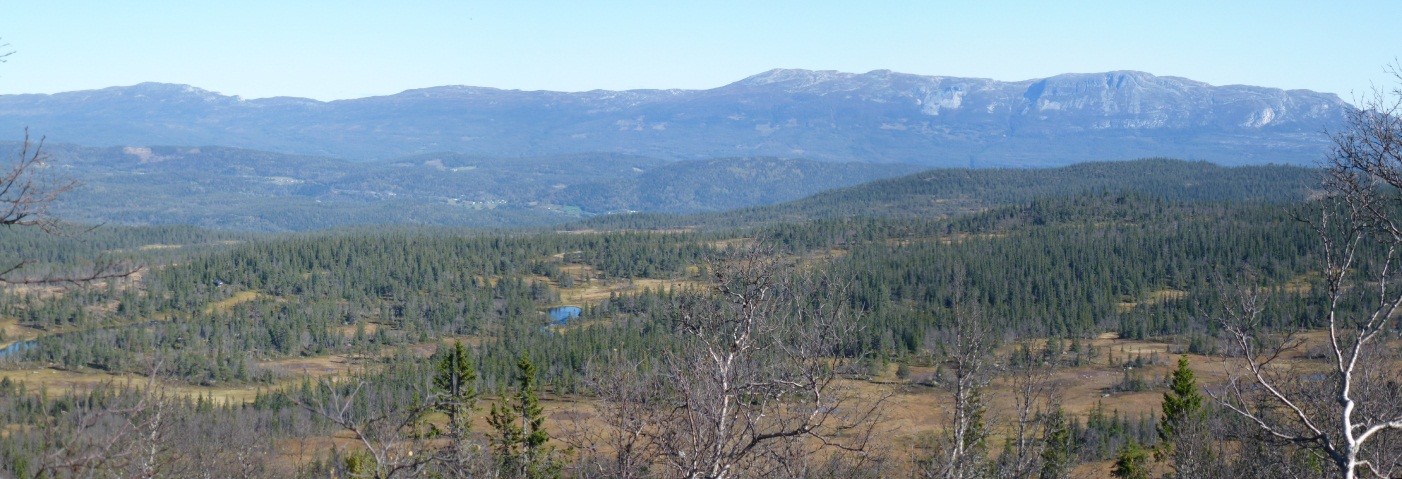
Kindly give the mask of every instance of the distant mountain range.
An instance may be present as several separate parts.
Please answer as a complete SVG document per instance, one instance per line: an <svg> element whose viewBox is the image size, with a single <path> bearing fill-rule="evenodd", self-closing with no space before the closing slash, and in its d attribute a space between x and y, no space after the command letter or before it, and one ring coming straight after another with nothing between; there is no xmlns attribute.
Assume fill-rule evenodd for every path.
<svg viewBox="0 0 1402 479"><path fill-rule="evenodd" d="M672 160L757 157L794 158L839 162L908 163L930 167L1051 166L1086 161L1162 156L1214 161L1222 164L1313 163L1327 150L1325 130L1337 127L1350 106L1333 94L1244 86L1214 86L1191 80L1130 71L1064 75L1016 82L912 75L881 70L862 74L799 70L772 70L716 89L553 92L450 86L412 90L388 96L326 102L297 98L240 99L188 86L150 83L75 93L0 95L0 133L16 138L25 126L55 142L94 146L211 145L352 160L381 160L441 152L480 157L555 157L584 154L627 155Z"/></svg>

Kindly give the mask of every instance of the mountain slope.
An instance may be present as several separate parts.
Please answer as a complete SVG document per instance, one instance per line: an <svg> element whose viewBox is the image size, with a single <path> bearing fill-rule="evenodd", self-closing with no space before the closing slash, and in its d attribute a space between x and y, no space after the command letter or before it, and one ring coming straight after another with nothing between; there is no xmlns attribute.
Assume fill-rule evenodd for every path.
<svg viewBox="0 0 1402 479"><path fill-rule="evenodd" d="M838 163L798 159L767 158L731 158L677 162L622 179L569 186L554 196L559 203L577 206L590 213L641 211L684 213L731 210L748 206L773 204L798 199L817 192L915 172L922 169L913 165L898 164Z"/></svg>
<svg viewBox="0 0 1402 479"><path fill-rule="evenodd" d="M1225 164L1306 163L1316 161L1327 143L1320 131L1336 126L1349 106L1333 94L1243 86L1213 86L1185 79L1132 72L1073 74L1017 82L911 75L879 70L863 74L799 70L772 70L716 89L563 92L505 90L458 86L418 89L387 96L327 102L293 98L246 100L181 85L148 84L60 94L0 96L0 131L17 131L26 126L56 141L96 146L172 144L206 144L359 160L391 158L442 151L487 157L546 156L601 152L671 159L772 156L832 161L899 162L935 166L1048 166L1088 160L1164 156L1209 160Z"/></svg>
<svg viewBox="0 0 1402 479"><path fill-rule="evenodd" d="M952 216L1045 198L1092 193L1133 193L1149 197L1180 201L1282 202L1298 201L1309 197L1321 179L1317 169L1280 165L1225 167L1205 162L1164 159L1145 159L1120 162L1092 162L1051 169L937 169L822 192L792 202L744 208L727 212L684 215L634 214L603 215L572 225L568 229L652 229L742 227L781 222L856 217L923 218Z"/></svg>

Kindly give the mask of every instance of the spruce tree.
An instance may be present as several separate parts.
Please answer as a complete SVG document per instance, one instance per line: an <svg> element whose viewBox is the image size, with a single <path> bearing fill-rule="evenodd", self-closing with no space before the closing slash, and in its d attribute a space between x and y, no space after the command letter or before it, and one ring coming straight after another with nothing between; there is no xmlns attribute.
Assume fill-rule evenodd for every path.
<svg viewBox="0 0 1402 479"><path fill-rule="evenodd" d="M1039 475L1040 479L1063 479L1069 476L1072 463L1072 434L1063 409L1058 406L1047 416L1043 434L1043 446L1041 455L1042 465Z"/></svg>
<svg viewBox="0 0 1402 479"><path fill-rule="evenodd" d="M523 355L518 363L517 387L514 395L503 396L502 401L492 406L488 420L496 433L492 439L494 452L504 477L523 478L552 478L559 477L561 466L548 442L550 438L544 427L545 416L539 403L535 367L528 357Z"/></svg>
<svg viewBox="0 0 1402 479"><path fill-rule="evenodd" d="M1170 384L1170 390L1164 393L1162 405L1163 418L1158 427L1158 434L1161 441L1172 442L1178 434L1180 428L1186 421L1194 419L1201 415L1203 408L1204 398L1197 388L1193 371L1189 367L1188 359L1185 355L1179 359L1177 368L1173 371Z"/></svg>
<svg viewBox="0 0 1402 479"><path fill-rule="evenodd" d="M477 393L475 386L477 374L466 348L461 341L457 341L452 348L445 348L437 354L436 372L433 381L434 389L439 395L433 407L448 417L448 434L455 439L462 439L469 432L471 421L470 415L475 408Z"/></svg>
<svg viewBox="0 0 1402 479"><path fill-rule="evenodd" d="M1122 479L1149 479L1148 452L1136 442L1130 442L1119 452L1111 472L1114 477Z"/></svg>
<svg viewBox="0 0 1402 479"><path fill-rule="evenodd" d="M1171 377L1169 391L1164 394L1162 405L1163 417L1156 430L1161 443L1154 449L1155 458L1161 461L1166 460L1174 471L1169 477L1181 478L1198 477L1216 461L1216 455L1207 436L1204 397L1199 391L1186 357L1181 357Z"/></svg>

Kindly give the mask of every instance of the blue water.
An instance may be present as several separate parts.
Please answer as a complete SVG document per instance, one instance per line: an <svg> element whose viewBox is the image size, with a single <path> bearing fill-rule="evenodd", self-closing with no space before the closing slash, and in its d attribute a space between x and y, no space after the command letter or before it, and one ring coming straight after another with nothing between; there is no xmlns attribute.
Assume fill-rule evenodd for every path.
<svg viewBox="0 0 1402 479"><path fill-rule="evenodd" d="M578 318L583 310L577 306L562 306L560 307L552 308L546 312L551 318L553 322L559 325L567 324L570 320Z"/></svg>
<svg viewBox="0 0 1402 479"><path fill-rule="evenodd" d="M17 341L0 350L0 358L4 358L12 356L35 347L35 342L31 340L32 341Z"/></svg>

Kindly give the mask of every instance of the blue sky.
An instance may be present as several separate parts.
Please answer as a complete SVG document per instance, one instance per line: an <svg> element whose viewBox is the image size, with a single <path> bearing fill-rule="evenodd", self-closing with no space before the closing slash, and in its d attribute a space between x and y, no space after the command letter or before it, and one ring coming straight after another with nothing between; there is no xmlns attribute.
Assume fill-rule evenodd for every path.
<svg viewBox="0 0 1402 479"><path fill-rule="evenodd" d="M16 52L0 68L0 93L48 93L154 81L186 84L243 97L298 96L325 100L391 94L407 89L450 84L568 91L647 88L713 88L771 68L801 68L863 72L879 68L918 74L1020 80L1064 73L1125 69L1186 77L1214 84L1245 84L1335 92L1347 100L1375 85L1391 85L1383 68L1402 53L1402 39L1396 32L1402 1L1317 2L1139 1L1034 2L754 1L601 2L359 1L52 1L11 2L0 10L0 40Z"/></svg>

